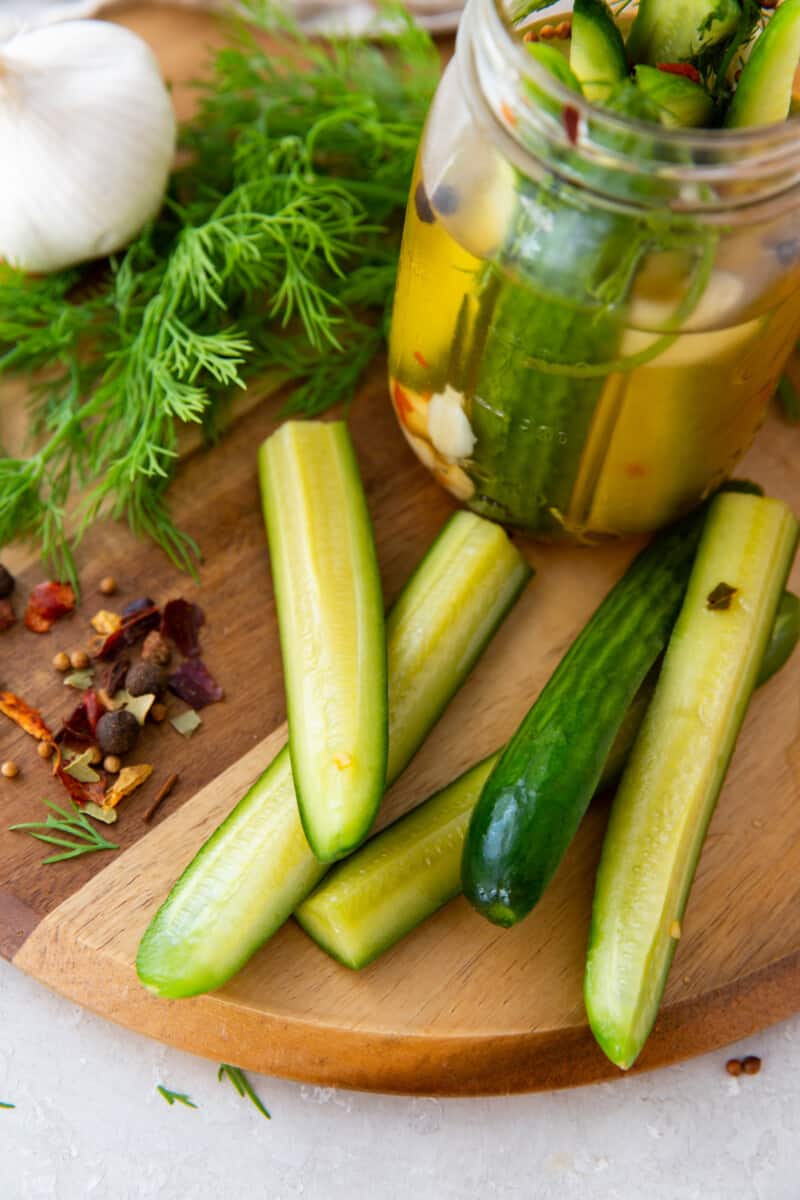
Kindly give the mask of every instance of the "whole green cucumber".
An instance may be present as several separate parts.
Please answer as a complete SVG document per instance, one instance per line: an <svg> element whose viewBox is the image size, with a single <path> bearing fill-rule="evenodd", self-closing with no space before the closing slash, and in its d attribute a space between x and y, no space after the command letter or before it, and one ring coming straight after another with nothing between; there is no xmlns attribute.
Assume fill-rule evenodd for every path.
<svg viewBox="0 0 800 1200"><path fill-rule="evenodd" d="M471 820L464 851L463 878L464 893L477 910L497 925L511 926L533 909L555 872L586 811L618 731L641 684L665 646L681 605L707 511L702 508L656 537L635 560L576 639L511 740L486 783Z"/></svg>

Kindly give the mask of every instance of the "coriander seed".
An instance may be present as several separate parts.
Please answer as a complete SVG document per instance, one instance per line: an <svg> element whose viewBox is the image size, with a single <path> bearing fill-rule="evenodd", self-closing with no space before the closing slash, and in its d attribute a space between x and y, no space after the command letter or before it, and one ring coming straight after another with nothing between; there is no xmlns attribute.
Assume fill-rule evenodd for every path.
<svg viewBox="0 0 800 1200"><path fill-rule="evenodd" d="M39 757L43 759L47 759L51 758L55 749L53 742L43 741L38 742L37 752Z"/></svg>
<svg viewBox="0 0 800 1200"><path fill-rule="evenodd" d="M69 662L72 668L76 670L83 670L89 666L89 657L85 650L76 650L69 655Z"/></svg>
<svg viewBox="0 0 800 1200"><path fill-rule="evenodd" d="M113 595L117 589L117 583L113 576L107 576L100 581L99 590L103 595L108 596Z"/></svg>
<svg viewBox="0 0 800 1200"><path fill-rule="evenodd" d="M52 665L54 669L60 672L65 672L70 669L71 664L69 655L65 651L61 651L56 654L52 660Z"/></svg>
<svg viewBox="0 0 800 1200"><path fill-rule="evenodd" d="M6 779L13 779L19 775L19 766L12 760L6 760L0 768L0 772Z"/></svg>
<svg viewBox="0 0 800 1200"><path fill-rule="evenodd" d="M89 751L88 760L91 765L95 765L101 762L103 755L98 746L92 746Z"/></svg>
<svg viewBox="0 0 800 1200"><path fill-rule="evenodd" d="M103 766L105 771L110 774L118 774L121 768L121 759L115 755L106 755L103 761Z"/></svg>

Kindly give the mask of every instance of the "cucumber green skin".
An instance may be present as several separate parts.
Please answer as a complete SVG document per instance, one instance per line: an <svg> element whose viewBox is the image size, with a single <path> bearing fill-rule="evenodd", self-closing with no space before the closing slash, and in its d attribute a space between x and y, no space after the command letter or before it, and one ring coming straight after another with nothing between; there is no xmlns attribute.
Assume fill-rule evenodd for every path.
<svg viewBox="0 0 800 1200"><path fill-rule="evenodd" d="M653 103L657 105L661 122L665 127L679 128L700 127L709 125L713 119L714 107L713 99L702 86L687 78L666 72L640 63L634 70L635 83Z"/></svg>
<svg viewBox="0 0 800 1200"><path fill-rule="evenodd" d="M588 99L593 102L600 102L607 97L614 84L625 78L629 72L624 41L605 0L576 0L573 7L570 64Z"/></svg>
<svg viewBox="0 0 800 1200"><path fill-rule="evenodd" d="M242 968L260 946L288 919L296 902L313 889L328 869L312 855L305 838L295 799L289 751L285 746L187 866L146 930L138 950L136 966L139 979L147 989L162 997L183 998L218 989ZM275 847L281 851L276 861Z"/></svg>
<svg viewBox="0 0 800 1200"><path fill-rule="evenodd" d="M729 128L751 127L784 121L790 114L794 76L800 59L800 0L784 0L758 38L745 65L725 119L725 125Z"/></svg>
<svg viewBox="0 0 800 1200"><path fill-rule="evenodd" d="M223 986L288 919L329 870L315 858L305 837L298 810L288 747L284 747L187 866L146 930L137 955L137 971L144 986L160 996L177 1000L211 991ZM414 732L402 730L390 738L387 786L401 773L518 598L532 572L519 554L510 555L505 581L495 580L492 599L468 612L468 606L458 602L452 623L467 621L458 650L448 664L448 681L425 679L418 685ZM505 533L462 511L449 519L400 595L387 621L389 654L392 658L393 618L409 595L419 594L422 625L427 612L423 600L427 588L439 574L453 544L462 546L465 524L493 539ZM390 710L402 680L390 679Z"/></svg>
<svg viewBox="0 0 800 1200"><path fill-rule="evenodd" d="M560 82L578 94L582 94L581 83L562 54L552 46L541 42L524 43L528 54ZM543 93L533 85L528 85L541 102L545 99Z"/></svg>
<svg viewBox="0 0 800 1200"><path fill-rule="evenodd" d="M771 636L756 681L756 688L760 687L784 667L794 652L800 638L800 597L788 591L781 596Z"/></svg>
<svg viewBox="0 0 800 1200"><path fill-rule="evenodd" d="M704 509L670 528L645 549L606 598L567 653L507 747L483 791L470 823L463 861L464 893L477 910L497 925L510 926L524 917L537 903L563 857L597 787L614 739L638 690L665 645L680 607L705 517Z"/></svg>
<svg viewBox="0 0 800 1200"><path fill-rule="evenodd" d="M501 252L501 263L486 268L480 303L484 325L473 339L471 363L459 376L459 389L471 398L468 415L477 441L467 470L476 488L469 507L487 517L557 537L561 534L589 429L605 384L602 374L594 378L548 374L528 361L532 357L562 364L603 364L615 359L625 323L627 295L640 258L652 246L653 232L644 225L633 232L631 219L584 202L577 190L552 179L548 187L524 178L519 184L517 212ZM631 82L610 105L617 113L640 118L653 107ZM585 172L587 187L604 188L604 171L594 168ZM625 136L608 135L609 144L624 150ZM633 184L633 188L653 188L650 180Z"/></svg>
<svg viewBox="0 0 800 1200"><path fill-rule="evenodd" d="M723 41L734 33L741 15L740 5L734 0L641 0L627 43L628 58L633 63L643 62L652 65L690 60L700 51ZM709 27L703 28L712 16L713 20Z"/></svg>
<svg viewBox="0 0 800 1200"><path fill-rule="evenodd" d="M298 921L320 947L341 964L357 971L369 964L461 892L461 862L469 819L489 774L500 758L500 751L464 773L458 779L377 834L345 862L337 865L294 913ZM621 775L656 687L659 672L657 664L642 684L619 729L603 769L597 792L611 788ZM798 620L791 649L800 633L800 601L790 593L784 593L756 687L761 685L787 661L787 622L790 614Z"/></svg>
<svg viewBox="0 0 800 1200"><path fill-rule="evenodd" d="M669 864L679 882L674 902L657 885L657 905L661 917L671 913L681 923L703 845L758 675L750 665L749 685L745 682L730 713L727 726L715 744L714 776L691 821L687 811L682 818L691 836L678 842L678 850L668 841L662 846L664 813L669 811L670 800L650 790L639 792L639 769L646 777L656 738L646 725L642 740L651 739L644 751L644 766L634 757L613 805L597 875L591 921L584 989L585 1005L591 1029L603 1052L623 1071L633 1066L653 1027L677 945L677 939L653 927L650 915L638 907L624 911L625 888L631 878L645 882L647 888L652 889L646 846L649 841L651 859L656 845L658 859ZM704 602L708 587L696 588L692 579L670 646L684 638L691 645L687 627ZM781 547L773 551L773 565L783 576L770 582L780 588L788 575L797 546L798 527L795 521ZM774 623L771 635L750 643L751 653L760 651L765 661L776 632ZM635 1006L618 1000L634 977L639 987ZM708 531L708 542L716 531L712 523L716 514L711 510ZM708 543L704 540L697 555L698 567ZM690 793L683 802L688 806L695 799ZM668 740L670 729L661 730Z"/></svg>

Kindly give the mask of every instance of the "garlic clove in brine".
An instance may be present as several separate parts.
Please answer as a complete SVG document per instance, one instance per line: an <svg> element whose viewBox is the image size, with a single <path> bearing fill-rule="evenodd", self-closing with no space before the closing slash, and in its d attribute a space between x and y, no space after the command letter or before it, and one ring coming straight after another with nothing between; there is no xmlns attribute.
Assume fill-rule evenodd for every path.
<svg viewBox="0 0 800 1200"><path fill-rule="evenodd" d="M0 45L0 260L34 272L51 272L122 249L161 208L175 151L176 124L173 106L154 56L144 41L126 28L102 21L79 20L55 24L20 33Z"/></svg>

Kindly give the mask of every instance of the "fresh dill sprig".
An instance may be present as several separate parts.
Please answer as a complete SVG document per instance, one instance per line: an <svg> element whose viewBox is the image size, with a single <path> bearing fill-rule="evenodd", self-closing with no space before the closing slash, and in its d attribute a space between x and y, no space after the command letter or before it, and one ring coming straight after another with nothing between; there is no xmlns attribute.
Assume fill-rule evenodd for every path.
<svg viewBox="0 0 800 1200"><path fill-rule="evenodd" d="M271 1115L258 1096L244 1073L240 1068L227 1064L221 1064L218 1071L218 1081L228 1078L240 1096L247 1097L256 1108L267 1120L271 1120Z"/></svg>
<svg viewBox="0 0 800 1200"><path fill-rule="evenodd" d="M156 1089L170 1106L177 1102L187 1107L197 1109L198 1107L189 1097L187 1094L172 1091L164 1086L159 1084Z"/></svg>
<svg viewBox="0 0 800 1200"><path fill-rule="evenodd" d="M54 802L45 800L46 806L52 810L45 821L16 824L9 827L11 831L27 832L39 841L63 848L61 852L42 859L44 865L71 859L102 850L115 850L120 848L103 837L85 814L68 800L69 808L62 808Z"/></svg>
<svg viewBox="0 0 800 1200"><path fill-rule="evenodd" d="M71 548L102 514L125 519L136 534L154 538L178 566L191 569L199 547L173 523L165 493L176 463L179 427L195 423L218 435L230 394L256 376L270 372L295 385L287 409L312 416L350 396L366 364L379 348L396 272L400 224L424 116L438 76L439 57L429 37L399 10L393 10L395 31L379 44L359 39L323 44L310 40L285 16L254 0L245 7L250 24L272 34L268 51L245 23L232 24L229 44L216 55L209 80L201 84L198 112L180 131L187 164L174 173L162 212L119 258L37 279L0 266L0 379L14 373L31 377L31 424L36 448L26 457L0 457L0 546L19 536L34 540L57 576L77 582ZM82 494L74 523L68 520L69 500L78 489Z"/></svg>

